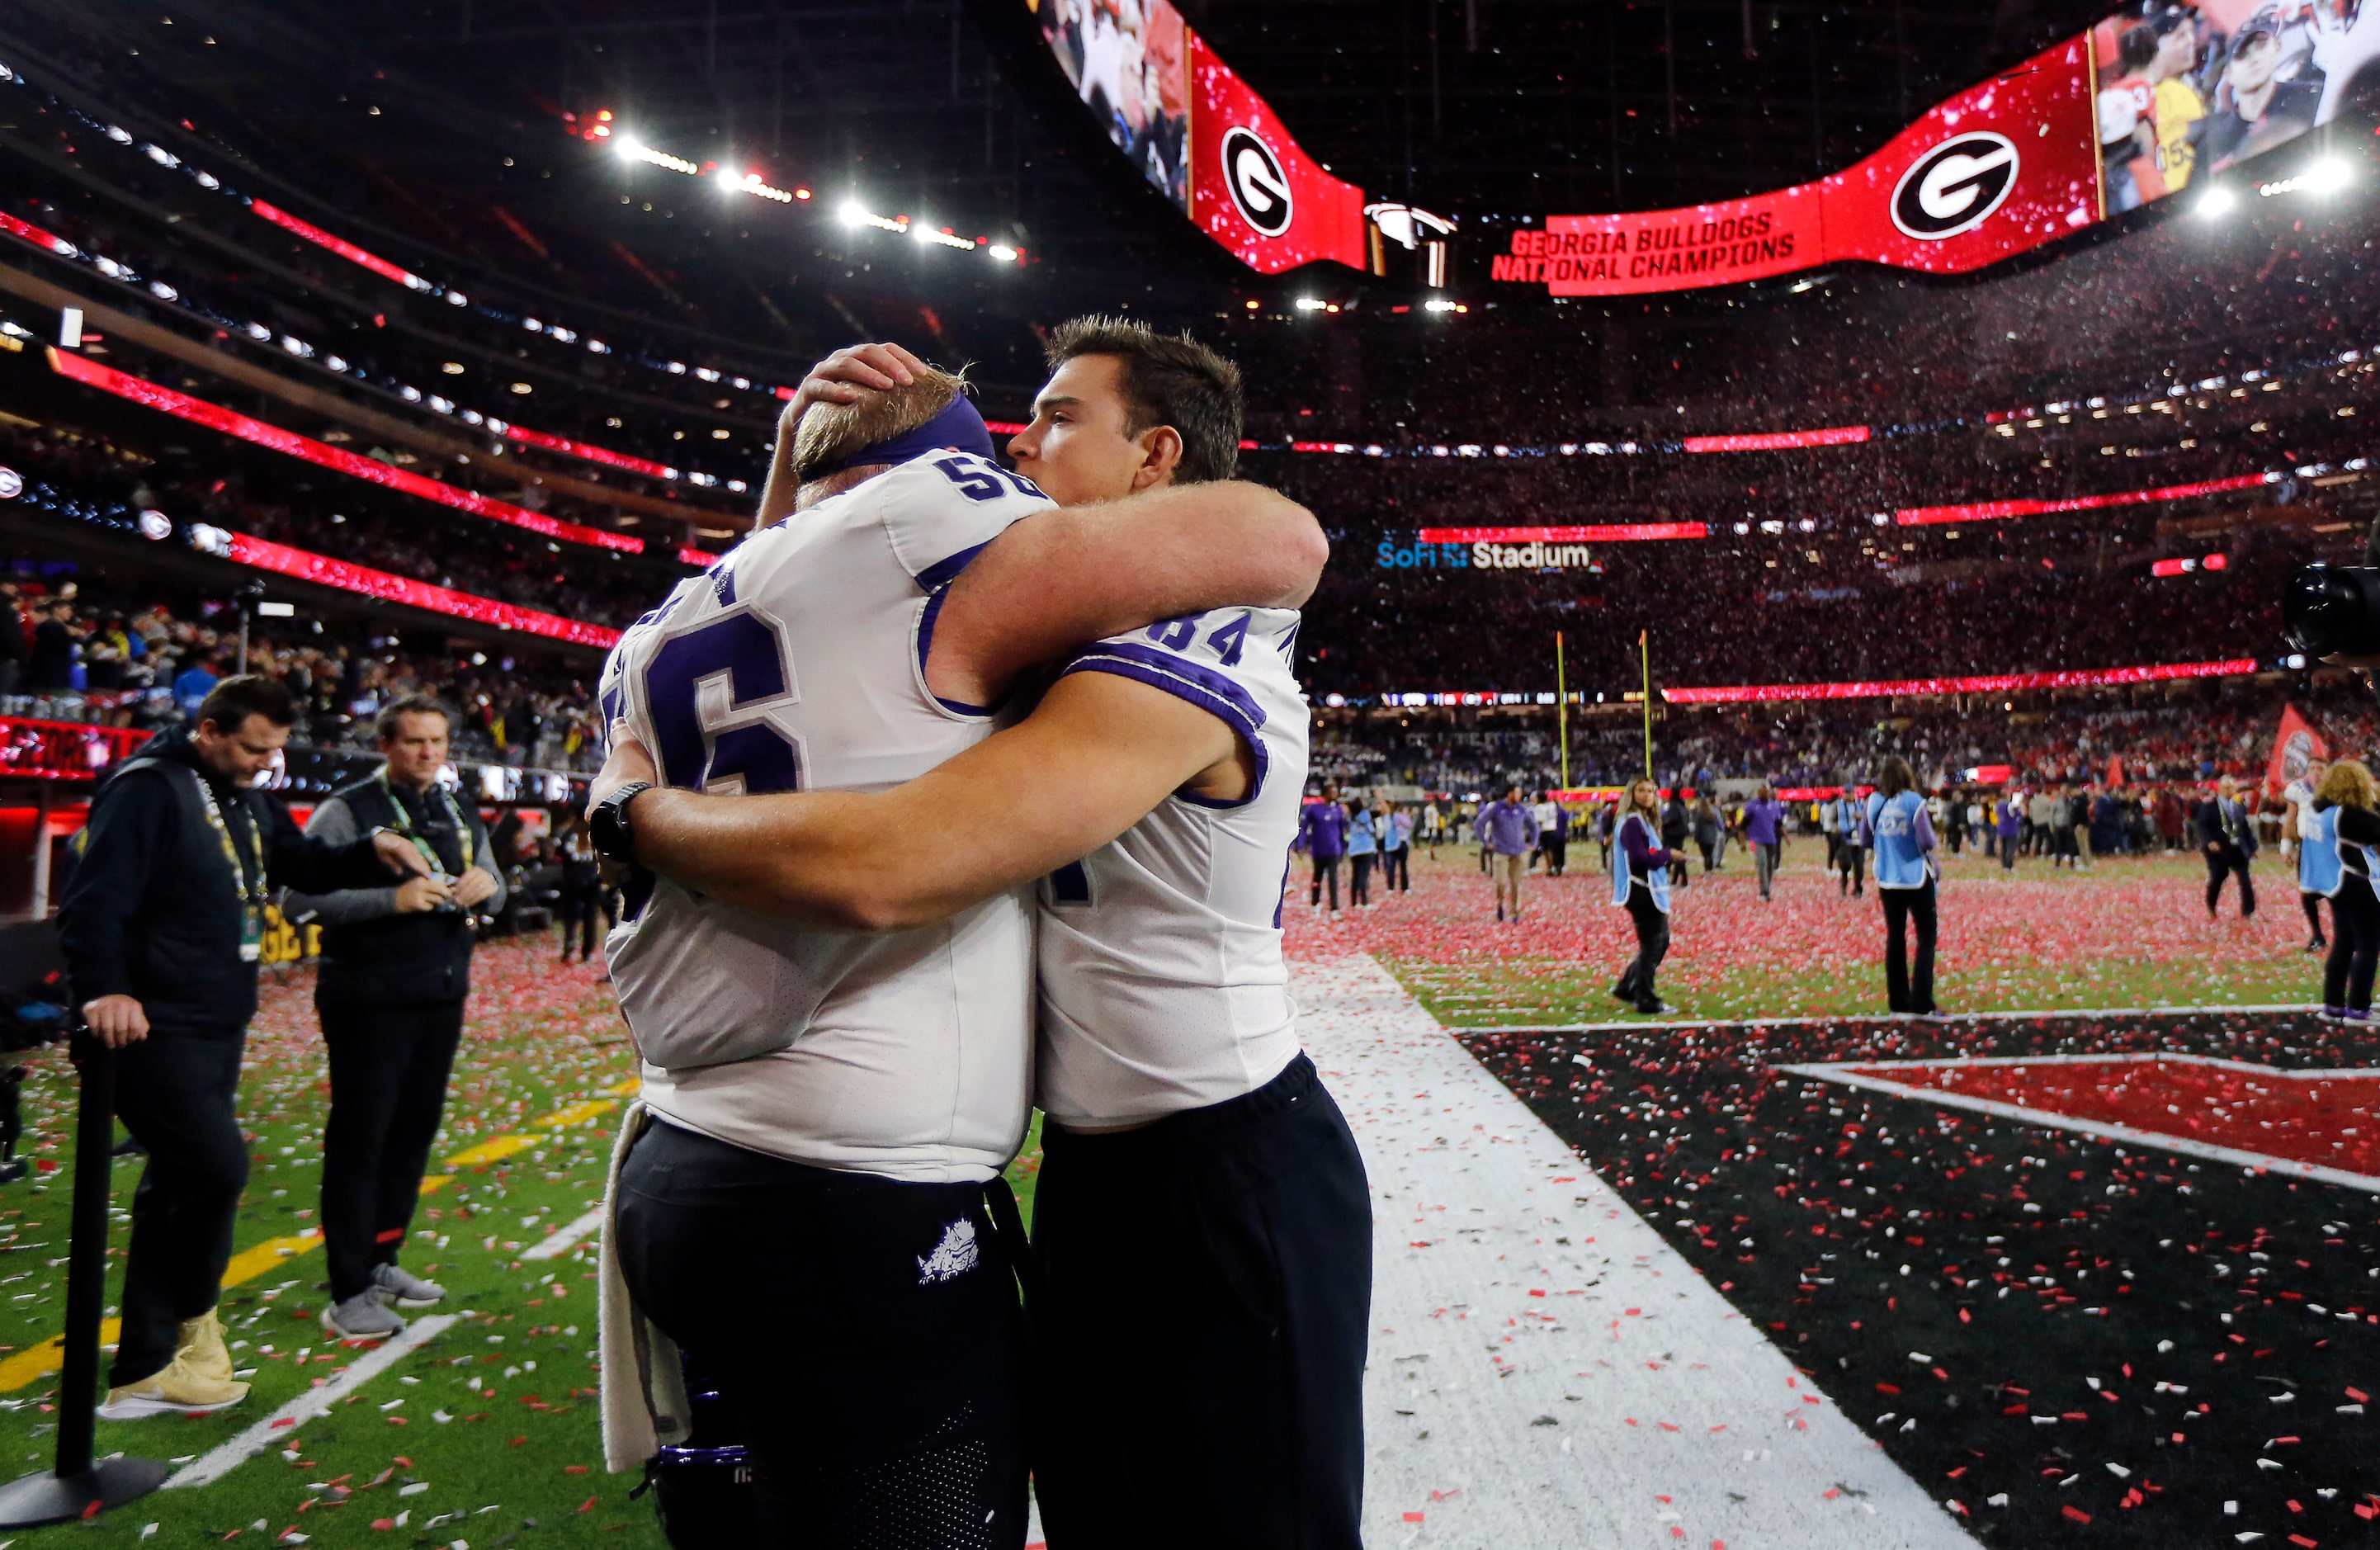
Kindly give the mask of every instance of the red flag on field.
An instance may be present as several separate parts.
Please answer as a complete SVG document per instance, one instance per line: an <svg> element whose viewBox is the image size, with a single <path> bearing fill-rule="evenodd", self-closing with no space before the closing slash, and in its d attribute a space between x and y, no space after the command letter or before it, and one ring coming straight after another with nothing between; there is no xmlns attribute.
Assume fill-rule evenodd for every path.
<svg viewBox="0 0 2380 1550"><path fill-rule="evenodd" d="M2305 777L2313 761L2330 756L2325 739L2292 703L2284 708L2276 742L2265 782L2267 795L2277 799L2289 783Z"/></svg>

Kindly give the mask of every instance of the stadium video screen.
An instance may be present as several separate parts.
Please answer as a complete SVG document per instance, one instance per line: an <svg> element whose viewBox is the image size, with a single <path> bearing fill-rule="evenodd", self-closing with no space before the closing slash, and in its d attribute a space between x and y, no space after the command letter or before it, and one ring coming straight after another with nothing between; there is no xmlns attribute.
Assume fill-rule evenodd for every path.
<svg viewBox="0 0 2380 1550"><path fill-rule="evenodd" d="M2175 192L2297 138L2335 116L2358 71L2380 55L2380 7L2344 0L2275 5L2271 0L2201 0L2201 4L2108 18L2093 28L2093 42L2099 88L2095 104L2107 213L2114 215Z"/></svg>
<svg viewBox="0 0 2380 1550"><path fill-rule="evenodd" d="M1190 208L1189 126L1189 30L1177 8L1164 0L1038 0L1035 6L1044 39L1082 99L1117 146L1150 183L1186 214Z"/></svg>

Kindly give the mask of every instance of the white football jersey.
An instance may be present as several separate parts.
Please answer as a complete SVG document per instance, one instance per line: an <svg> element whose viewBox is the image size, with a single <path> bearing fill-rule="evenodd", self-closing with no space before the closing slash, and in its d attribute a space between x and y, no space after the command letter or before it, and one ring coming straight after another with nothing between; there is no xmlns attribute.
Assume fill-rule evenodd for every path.
<svg viewBox="0 0 2380 1550"><path fill-rule="evenodd" d="M1300 616L1295 611L1233 607L1165 622L1086 647L1063 670L1112 672L1177 695L1229 724L1254 753L1256 787L1245 799L1228 804L1177 793L1113 842L1039 884L1038 1103L1056 1121L1092 1129L1141 1122L1239 1097L1270 1081L1300 1053L1279 928L1283 891L1307 773L1308 707L1291 668Z"/></svg>
<svg viewBox="0 0 2380 1550"><path fill-rule="evenodd" d="M923 929L871 936L813 932L725 905L663 880L607 943L613 984L643 1059L644 1102L668 1120L739 1146L819 1166L933 1183L986 1181L1015 1153L1029 1114L1031 996L1031 901L1021 888ZM627 630L604 668L605 719L625 715L671 787L731 793L883 788L920 775L990 735L994 720L983 708L938 701L922 669L944 588L1008 524L1050 506L1031 482L971 454L932 451L756 534Z"/></svg>

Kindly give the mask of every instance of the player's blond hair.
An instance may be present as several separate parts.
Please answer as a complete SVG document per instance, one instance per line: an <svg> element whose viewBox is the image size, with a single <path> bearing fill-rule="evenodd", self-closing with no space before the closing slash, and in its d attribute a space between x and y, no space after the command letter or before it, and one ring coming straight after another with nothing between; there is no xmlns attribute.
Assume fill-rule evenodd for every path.
<svg viewBox="0 0 2380 1550"><path fill-rule="evenodd" d="M2342 759L2334 763L2324 775L2316 791L2316 797L2336 806L2350 806L2372 810L2380 809L2380 782L2376 782L2372 771L2361 760Z"/></svg>
<svg viewBox="0 0 2380 1550"><path fill-rule="evenodd" d="M968 388L963 372L953 373L927 364L912 371L913 382L883 390L862 389L858 398L851 404L819 403L809 406L794 431L793 470L800 482L819 477L819 471L872 445L927 425Z"/></svg>

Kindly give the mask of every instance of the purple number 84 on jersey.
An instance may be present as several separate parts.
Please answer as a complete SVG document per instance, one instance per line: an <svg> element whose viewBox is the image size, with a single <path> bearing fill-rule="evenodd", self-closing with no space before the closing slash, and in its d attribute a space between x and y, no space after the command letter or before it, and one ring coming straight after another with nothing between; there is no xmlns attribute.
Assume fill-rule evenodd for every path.
<svg viewBox="0 0 2380 1550"><path fill-rule="evenodd" d="M747 795L799 789L798 755L793 741L774 726L762 722L714 733L706 728L698 702L702 683L724 676L730 714L746 712L793 695L786 655L779 630L748 612L736 612L663 641L645 668L646 701L656 738L655 756L666 785L698 791L735 777Z"/></svg>

